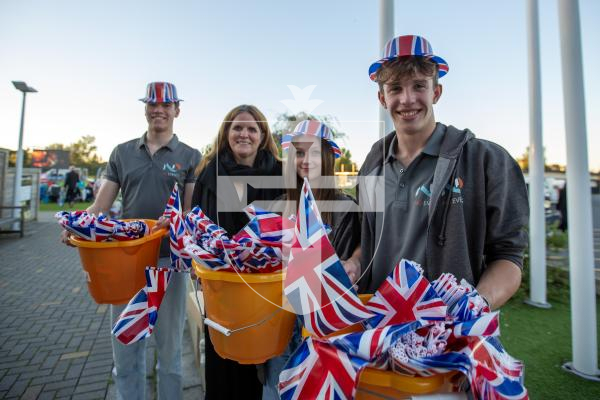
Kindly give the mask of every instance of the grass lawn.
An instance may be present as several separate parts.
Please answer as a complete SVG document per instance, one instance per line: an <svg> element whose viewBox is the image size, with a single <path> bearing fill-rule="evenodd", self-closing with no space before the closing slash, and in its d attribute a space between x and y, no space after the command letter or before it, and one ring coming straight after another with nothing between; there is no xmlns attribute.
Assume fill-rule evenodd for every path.
<svg viewBox="0 0 600 400"><path fill-rule="evenodd" d="M528 293L523 289L501 310L501 340L506 349L513 357L523 360L525 367L525 385L529 392L530 398L535 399L600 399L600 382L587 381L561 369L562 364L567 361L572 361L571 338L571 324L568 285L554 285L550 283L548 289L548 302L552 304L552 309L539 309L522 304ZM596 297L596 305L598 328L600 333L600 302ZM564 276L568 279L567 271L560 271Z"/></svg>
<svg viewBox="0 0 600 400"><path fill-rule="evenodd" d="M39 210L43 212L46 211L50 211L54 212L63 211L83 210L90 206L92 202L76 202L72 208L66 203L62 206L60 206L56 203L41 203Z"/></svg>

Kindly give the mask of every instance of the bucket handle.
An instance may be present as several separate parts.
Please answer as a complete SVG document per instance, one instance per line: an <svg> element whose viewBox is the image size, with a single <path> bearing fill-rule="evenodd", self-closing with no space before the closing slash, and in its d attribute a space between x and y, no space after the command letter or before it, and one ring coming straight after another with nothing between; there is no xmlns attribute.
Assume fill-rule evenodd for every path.
<svg viewBox="0 0 600 400"><path fill-rule="evenodd" d="M231 330L221 325L214 321L210 320L211 319L204 317L204 322L207 326L211 327L226 336L230 336L232 332Z"/></svg>
<svg viewBox="0 0 600 400"><path fill-rule="evenodd" d="M203 316L203 320L206 325L216 330L226 336L230 336L231 334L258 326L263 324L271 319L280 312L283 308L282 307L277 309L258 322L237 328L233 329L230 329L212 320L205 316ZM194 291L196 295L196 300L200 308L197 292L198 294L198 283L199 279L195 280L196 287Z"/></svg>

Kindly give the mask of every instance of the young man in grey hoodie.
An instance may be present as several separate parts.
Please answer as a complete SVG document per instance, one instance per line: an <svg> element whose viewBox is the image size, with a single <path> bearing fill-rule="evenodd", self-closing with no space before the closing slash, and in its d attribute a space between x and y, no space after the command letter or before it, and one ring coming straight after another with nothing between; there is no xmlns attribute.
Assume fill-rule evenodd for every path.
<svg viewBox="0 0 600 400"><path fill-rule="evenodd" d="M475 286L493 309L500 307L514 294L520 285L524 250L527 243L528 203L525 182L519 166L503 148L494 143L476 138L468 129L462 130L436 122L433 107L440 99L443 90L437 79L448 73L448 64L441 58L434 55L430 43L424 38L412 34L391 39L384 50L384 57L370 66L369 77L379 84L379 102L390 114L395 130L374 144L359 173L359 201L363 211L361 245L344 265L352 281L358 284L361 292L374 293L402 257L422 264L426 277L433 281L443 272L453 273L459 280L463 278Z"/></svg>

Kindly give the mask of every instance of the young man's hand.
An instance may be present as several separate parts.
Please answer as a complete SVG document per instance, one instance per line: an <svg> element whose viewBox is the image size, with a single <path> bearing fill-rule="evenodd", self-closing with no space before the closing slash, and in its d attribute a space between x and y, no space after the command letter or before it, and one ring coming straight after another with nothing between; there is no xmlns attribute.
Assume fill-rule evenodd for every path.
<svg viewBox="0 0 600 400"><path fill-rule="evenodd" d="M72 247L76 247L70 243L69 239L68 239L70 234L67 230L63 229L63 230L61 233L60 239L62 243L66 245Z"/></svg>

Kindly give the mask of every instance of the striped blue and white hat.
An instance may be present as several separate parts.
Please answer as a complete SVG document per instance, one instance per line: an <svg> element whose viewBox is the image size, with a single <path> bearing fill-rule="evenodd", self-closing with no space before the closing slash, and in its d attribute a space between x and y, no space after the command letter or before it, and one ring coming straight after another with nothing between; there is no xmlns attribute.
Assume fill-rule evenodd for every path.
<svg viewBox="0 0 600 400"><path fill-rule="evenodd" d="M152 82L147 85L146 93L146 97L139 100L145 103L170 103L183 101L177 97L177 91L175 85L171 83L167 82Z"/></svg>
<svg viewBox="0 0 600 400"><path fill-rule="evenodd" d="M285 152L289 148L290 144L295 136L308 135L318 137L327 141L330 145L335 158L341 157L341 151L337 144L333 140L333 132L327 125L315 120L306 120L297 124L293 132L287 134L282 137L282 148Z"/></svg>
<svg viewBox="0 0 600 400"><path fill-rule="evenodd" d="M389 40L383 50L383 58L372 64L369 69L369 76L371 80L375 81L379 70L383 64L394 59L405 56L415 56L424 57L438 64L439 70L438 75L439 79L448 73L449 67L445 60L433 54L432 46L425 38L417 35L404 35Z"/></svg>

